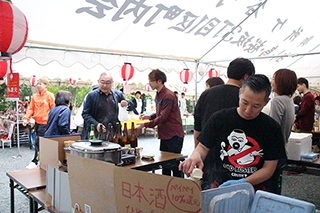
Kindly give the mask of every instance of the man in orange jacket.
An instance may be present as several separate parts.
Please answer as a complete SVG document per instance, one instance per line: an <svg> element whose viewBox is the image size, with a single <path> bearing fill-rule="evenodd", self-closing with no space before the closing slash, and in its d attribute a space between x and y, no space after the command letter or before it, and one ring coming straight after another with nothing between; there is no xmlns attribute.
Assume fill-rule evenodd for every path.
<svg viewBox="0 0 320 213"><path fill-rule="evenodd" d="M47 87L49 83L48 79L44 77L41 77L37 82L38 91L33 95L30 104L24 117L23 125L26 126L32 115L35 122L34 130L36 135L35 142L35 155L33 159L29 165L25 168L29 169L38 167L38 163L39 141L39 137L44 135L48 118L48 114L51 108L55 107L54 100L54 94L50 92L47 91Z"/></svg>

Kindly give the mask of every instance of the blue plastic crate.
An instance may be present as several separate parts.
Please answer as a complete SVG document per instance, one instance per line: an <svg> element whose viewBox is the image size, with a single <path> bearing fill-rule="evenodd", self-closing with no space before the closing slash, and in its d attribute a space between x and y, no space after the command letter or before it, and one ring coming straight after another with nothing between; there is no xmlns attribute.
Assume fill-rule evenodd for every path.
<svg viewBox="0 0 320 213"><path fill-rule="evenodd" d="M252 204L251 212L249 213L314 213L315 211L315 205L311 203L288 197L271 193L263 191L258 190L255 195L254 200Z"/></svg>

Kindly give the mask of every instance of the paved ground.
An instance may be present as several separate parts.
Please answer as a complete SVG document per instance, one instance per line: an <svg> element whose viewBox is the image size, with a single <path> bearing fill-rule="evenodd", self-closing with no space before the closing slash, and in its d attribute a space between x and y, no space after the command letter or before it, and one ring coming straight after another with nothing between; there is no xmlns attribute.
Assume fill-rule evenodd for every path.
<svg viewBox="0 0 320 213"><path fill-rule="evenodd" d="M29 149L25 144L20 150L21 157L12 158L18 155L18 151L17 147L1 149L0 150L0 213L5 213L10 212L10 207L9 180L5 172L12 171L23 170L28 164L33 157L34 151ZM310 175L311 174L288 175L285 170L283 178L282 194L286 196L314 203L320 210L320 176ZM153 136L140 136L139 141L139 146L144 148L145 150L150 149L159 149L159 140L153 138ZM28 199L18 191L16 190L15 194L16 210L17 213L29 212L28 209ZM193 149L193 135L186 135L182 153L190 155ZM319 175L319 171L315 171Z"/></svg>

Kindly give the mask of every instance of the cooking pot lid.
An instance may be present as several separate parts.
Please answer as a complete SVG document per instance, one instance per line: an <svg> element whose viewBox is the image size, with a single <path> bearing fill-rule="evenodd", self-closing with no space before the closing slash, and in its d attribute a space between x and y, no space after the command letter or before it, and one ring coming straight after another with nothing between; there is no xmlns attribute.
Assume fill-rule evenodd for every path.
<svg viewBox="0 0 320 213"><path fill-rule="evenodd" d="M86 142L76 142L71 145L71 147L77 149L81 150L98 151L105 151L116 150L120 148L121 146L118 144L110 142L98 142L96 143L101 143L101 145L97 145L95 142L93 146L92 143L92 141L88 142L88 141Z"/></svg>

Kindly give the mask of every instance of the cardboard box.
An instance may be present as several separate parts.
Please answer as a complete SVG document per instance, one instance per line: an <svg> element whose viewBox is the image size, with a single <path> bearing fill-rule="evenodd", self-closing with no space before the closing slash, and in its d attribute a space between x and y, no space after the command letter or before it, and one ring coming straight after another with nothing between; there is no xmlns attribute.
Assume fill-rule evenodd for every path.
<svg viewBox="0 0 320 213"><path fill-rule="evenodd" d="M71 194L72 206L80 206L80 212L153 212L161 213L172 212L178 213L180 212L199 213L201 210L201 191L200 182L182 178L160 175L126 168L118 167L111 163L85 158L71 154L67 154L68 163L69 181Z"/></svg>
<svg viewBox="0 0 320 213"><path fill-rule="evenodd" d="M61 213L70 213L72 209L71 206L71 199L68 174L67 172L60 171L57 169L55 169L55 182L54 201L54 206L57 211Z"/></svg>
<svg viewBox="0 0 320 213"><path fill-rule="evenodd" d="M55 181L55 168L49 165L47 165L46 176L46 206L54 206L54 199Z"/></svg>
<svg viewBox="0 0 320 213"><path fill-rule="evenodd" d="M64 143L64 141L77 141L81 139L80 135L78 133L77 135L59 136L49 137L43 138L45 137L40 137L40 167L45 170L47 169L47 165L49 165L55 168L59 169L59 162L63 162L65 158Z"/></svg>
<svg viewBox="0 0 320 213"><path fill-rule="evenodd" d="M67 213L71 212L71 200L69 183L68 174L67 172L61 171L49 165L47 165L46 186L46 206L53 206L59 212L63 213Z"/></svg>
<svg viewBox="0 0 320 213"><path fill-rule="evenodd" d="M297 161L301 160L301 155L306 154L311 152L312 144L312 134L310 133L298 133L292 132L289 138L287 146L288 154L288 159Z"/></svg>

